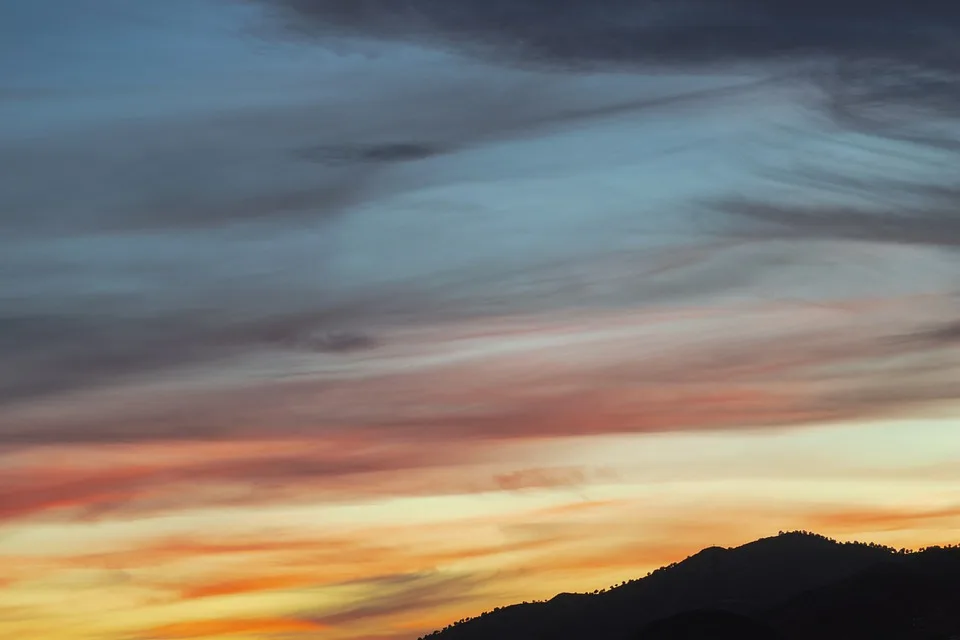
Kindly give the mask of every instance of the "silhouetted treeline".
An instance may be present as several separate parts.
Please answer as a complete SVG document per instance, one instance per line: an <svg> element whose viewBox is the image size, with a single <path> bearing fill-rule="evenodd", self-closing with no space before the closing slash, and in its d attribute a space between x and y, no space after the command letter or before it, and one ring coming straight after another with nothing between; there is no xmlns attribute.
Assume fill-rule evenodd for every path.
<svg viewBox="0 0 960 640"><path fill-rule="evenodd" d="M868 594L880 583L886 589L867 598L874 607L884 607L885 598L895 601L887 610L909 612L901 614L909 623L897 619L879 627L897 628L897 624L941 627L953 624L949 613L922 613L937 603L956 596L957 622L960 626L960 544L926 547L917 551L864 542L842 542L808 531L788 531L732 549L713 547L648 573L645 577L629 580L587 593L565 593L548 600L536 600L492 609L472 618L461 619L418 640L526 640L533 637L539 640L628 640L647 624L688 611L718 611L747 615L759 625L790 619L796 629L808 628L803 619L814 600L803 600L803 595L821 593L817 606L826 611L836 602L856 603L858 593ZM831 615L850 638L856 638L855 622L846 621L843 607ZM823 640L832 637L829 630L809 628L807 633L820 634ZM929 606L917 602L911 592L927 594ZM864 623L860 626L878 633L876 626ZM882 574L884 580L868 579ZM940 638L935 634L921 640Z"/></svg>

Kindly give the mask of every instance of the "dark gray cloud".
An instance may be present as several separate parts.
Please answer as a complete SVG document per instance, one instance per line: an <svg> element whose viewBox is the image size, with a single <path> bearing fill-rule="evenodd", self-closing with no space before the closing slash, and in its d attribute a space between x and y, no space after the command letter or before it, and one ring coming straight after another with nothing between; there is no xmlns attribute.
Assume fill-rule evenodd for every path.
<svg viewBox="0 0 960 640"><path fill-rule="evenodd" d="M895 0L714 0L681 0L669 2L654 0L373 0L354 2L347 0L262 0L284 11L295 29L326 35L353 34L384 38L411 39L430 44L479 50L502 57L563 66L635 64L639 62L696 63L820 54L898 59L929 58L932 51L948 51L955 46L960 12L954 5L933 0L906 3Z"/></svg>
<svg viewBox="0 0 960 640"><path fill-rule="evenodd" d="M33 140L7 144L0 154L0 206L0 226L6 233L19 235L146 231L215 228L243 222L278 222L292 216L325 219L374 194L375 166L331 167L320 173L314 164L287 153L296 143L264 131L272 122L267 116L247 130L226 124L195 122L164 122L134 127L104 127L45 140Z"/></svg>
<svg viewBox="0 0 960 640"><path fill-rule="evenodd" d="M830 90L830 110L849 125L870 123L862 107L907 102L956 110L960 58L960 8L935 0L907 3L894 0L813 0L679 0L671 3L658 0L454 0L373 0L352 3L345 0L258 0L274 8L294 31L320 38L351 36L407 41L479 55L513 65L529 65L560 70L605 69L643 70L659 66L714 69L739 62L764 67L798 64Z"/></svg>
<svg viewBox="0 0 960 640"><path fill-rule="evenodd" d="M330 331L313 334L307 337L303 344L313 350L326 353L350 353L375 348L378 344L377 340L371 336L361 333L342 331Z"/></svg>
<svg viewBox="0 0 960 640"><path fill-rule="evenodd" d="M429 143L417 142L397 142L355 146L346 146L332 147L328 146L306 147L295 152L297 156L322 164L336 165L367 162L372 163L388 163L413 161L427 158L443 153L442 149Z"/></svg>
<svg viewBox="0 0 960 640"><path fill-rule="evenodd" d="M788 206L775 202L743 199L722 201L716 205L720 210L747 220L747 226L737 227L744 233L769 237L780 237L784 236L858 240L904 244L918 244L960 248L960 216L955 211L960 202L948 203L942 208L929 205L905 211L823 205L819 206Z"/></svg>
<svg viewBox="0 0 960 640"><path fill-rule="evenodd" d="M211 314L187 309L150 315L112 314L104 317L93 314L35 315L0 315L0 356L6 365L0 372L0 405L42 397L60 392L96 388L120 379L133 380L142 375L212 361L221 361L253 351L309 351L332 354L345 354L374 349L380 344L375 337L358 331L338 329L335 306L325 312L321 310L302 312L286 309L231 319L229 308Z"/></svg>
<svg viewBox="0 0 960 640"><path fill-rule="evenodd" d="M947 120L954 129L934 138L905 139L896 128L870 127L868 135L875 148L862 150L856 163L823 155L816 170L800 163L771 177L785 189L782 197L754 194L726 195L706 203L707 208L723 215L714 220L718 229L750 237L836 239L906 245L921 245L951 249L960 248L960 173L954 171L960 161L960 146L955 150L948 147L954 142L960 143L960 121ZM883 169L868 168L871 161L887 164ZM877 142L890 146L878 151ZM853 135L864 136L859 130Z"/></svg>
<svg viewBox="0 0 960 640"><path fill-rule="evenodd" d="M960 321L942 324L924 332L918 332L913 338L931 342L938 345L947 346L951 346L960 343Z"/></svg>
<svg viewBox="0 0 960 640"><path fill-rule="evenodd" d="M512 65L535 65L559 70L596 69L645 70L663 65L704 71L742 62L757 67L795 66L820 88L819 106L842 130L899 142L899 149L886 149L885 154L960 150L960 7L935 0L906 3L896 0L681 0L673 2L654 0L418 0L349 2L345 0L262 0L301 33L327 39L344 35L414 42L493 58ZM749 195L738 199L724 198L718 208L759 224L764 232L779 226L781 233L955 246L960 238L958 175L898 185L897 168L869 177L869 188L890 195L915 195L908 207L876 206L794 206ZM857 169L848 165L805 182L809 190L836 191L835 175L855 177ZM943 127L925 127L932 118ZM944 159L956 166L956 156Z"/></svg>

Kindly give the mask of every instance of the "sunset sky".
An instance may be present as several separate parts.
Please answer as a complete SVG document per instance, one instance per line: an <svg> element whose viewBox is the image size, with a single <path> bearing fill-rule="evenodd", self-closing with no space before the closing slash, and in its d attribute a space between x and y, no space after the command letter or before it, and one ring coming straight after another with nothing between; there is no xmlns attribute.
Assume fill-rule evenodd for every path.
<svg viewBox="0 0 960 640"><path fill-rule="evenodd" d="M492 607L618 584L711 545L734 545L791 528L906 547L960 542L960 104L960 9L946 3L839 0L677 0L501 0L2 0L0 21L0 640L407 640Z"/></svg>

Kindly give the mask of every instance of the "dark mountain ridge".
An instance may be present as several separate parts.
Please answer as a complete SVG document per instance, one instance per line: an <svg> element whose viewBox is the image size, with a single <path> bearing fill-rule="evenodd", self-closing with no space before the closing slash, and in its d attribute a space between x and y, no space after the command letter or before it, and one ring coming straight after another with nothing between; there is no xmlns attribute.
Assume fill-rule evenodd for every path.
<svg viewBox="0 0 960 640"><path fill-rule="evenodd" d="M950 637L949 633L960 633L960 547L934 548L913 552L864 543L843 543L809 532L788 532L733 548L711 547L641 578L590 594L561 594L550 600L500 608L422 637L431 640L627 640L652 638L721 639L726 632L707 633L707 619L727 628L732 637L800 638L920 638L928 640ZM882 635L895 630L902 635ZM864 616L878 623L858 620ZM773 635L763 636L763 628Z"/></svg>

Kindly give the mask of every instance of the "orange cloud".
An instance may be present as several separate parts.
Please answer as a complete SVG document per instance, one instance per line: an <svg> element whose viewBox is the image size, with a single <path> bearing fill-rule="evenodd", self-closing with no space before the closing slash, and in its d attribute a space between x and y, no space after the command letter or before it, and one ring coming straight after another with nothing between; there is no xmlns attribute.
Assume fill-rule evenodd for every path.
<svg viewBox="0 0 960 640"><path fill-rule="evenodd" d="M100 563L116 568L138 566L136 588L159 587L166 596L174 590L192 606L207 606L201 599L301 588L331 589L349 596L341 608L311 612L308 618L180 622L153 629L149 637L173 639L230 636L264 637L274 633L314 633L324 624L332 637L365 638L369 627L384 635L407 628L425 631L435 619L447 621L524 599L550 597L560 591L600 588L644 575L645 571L679 560L710 544L732 545L773 532L762 507L691 512L685 509L649 514L640 501L600 500L576 502L508 514L490 515L414 527L373 525L344 536L286 539L283 535L251 534L229 538L185 538L161 540L139 548L75 556L72 567L88 569ZM210 558L229 578L171 586L164 570L151 577L150 568L168 561L184 566ZM459 543L457 537L484 528L495 536ZM850 508L842 513L861 515L860 521L870 521L883 514ZM953 512L927 511L912 516L939 517ZM825 512L822 523L840 524L832 512Z"/></svg>
<svg viewBox="0 0 960 640"><path fill-rule="evenodd" d="M855 509L815 514L809 517L811 527L828 532L895 530L907 529L926 524L933 520L941 520L960 519L960 505L935 509L911 510L879 508L875 509Z"/></svg>
<svg viewBox="0 0 960 640"><path fill-rule="evenodd" d="M362 439L353 434L292 441L286 439L212 443L144 443L115 447L105 445L98 450L89 446L34 447L0 459L8 467L0 472L0 521L56 512L59 517L79 519L132 510L139 512L241 502L294 501L306 495L314 501L320 491L332 501L365 489L355 479L379 473L423 469L458 461L454 453L437 458L415 444L398 442L387 448L370 433L364 433ZM349 480L354 488L347 492Z"/></svg>
<svg viewBox="0 0 960 640"><path fill-rule="evenodd" d="M497 475L494 479L500 488L506 490L515 490L529 488L545 488L582 485L588 479L585 470L581 468L556 468L552 469L540 468L537 469L527 469L510 473Z"/></svg>
<svg viewBox="0 0 960 640"><path fill-rule="evenodd" d="M537 551L558 543L557 538L540 538L477 544L456 543L464 530L484 523L457 522L446 526L435 524L418 531L408 527L395 531L388 527L375 527L352 538L322 537L309 540L226 540L196 541L170 540L138 548L75 556L61 560L61 566L78 568L101 567L130 569L161 566L167 563L181 563L214 558L223 566L231 566L242 576L234 579L175 587L185 599L198 598L292 588L310 585L325 585L377 576L427 570L465 560L478 560L508 554ZM414 539L427 532L451 540L451 544L388 544L384 542L399 533ZM263 568L287 569L281 573L262 575Z"/></svg>
<svg viewBox="0 0 960 640"><path fill-rule="evenodd" d="M261 634L305 633L322 631L329 628L319 622L286 618L261 618L257 619L204 620L175 623L153 628L148 633L148 637L159 640L166 639L173 640L212 637L223 637L240 635Z"/></svg>
<svg viewBox="0 0 960 640"><path fill-rule="evenodd" d="M123 469L107 469L90 474L82 474L72 477L65 473L54 472L53 477L46 476L42 470L25 470L15 477L10 473L4 473L4 489L0 490L0 520L16 518L39 512L57 509L87 508L92 506L125 502L137 495L136 486L148 472L144 467Z"/></svg>
<svg viewBox="0 0 960 640"><path fill-rule="evenodd" d="M181 590L181 599L194 599L245 594L288 589L306 586L317 582L316 576L300 575L273 575L243 578L193 586Z"/></svg>

